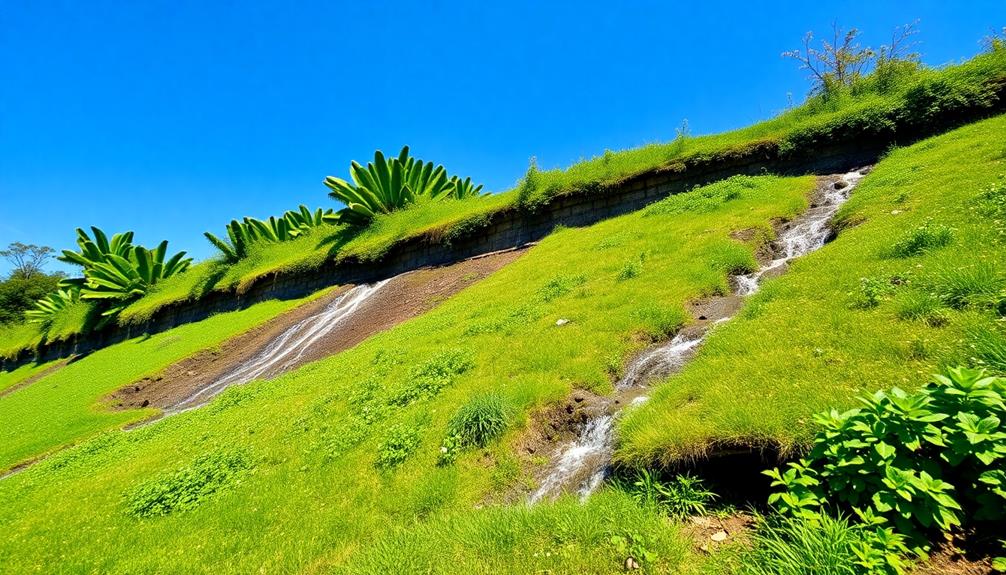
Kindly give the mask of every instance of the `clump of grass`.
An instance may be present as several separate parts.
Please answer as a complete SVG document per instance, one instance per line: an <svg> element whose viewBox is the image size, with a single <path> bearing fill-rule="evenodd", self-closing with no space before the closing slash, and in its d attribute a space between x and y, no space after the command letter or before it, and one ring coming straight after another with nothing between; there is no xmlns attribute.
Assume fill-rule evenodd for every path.
<svg viewBox="0 0 1006 575"><path fill-rule="evenodd" d="M710 254L709 263L713 269L728 275L732 275L752 273L758 269L758 264L753 255L750 248L736 241L722 240L710 247Z"/></svg>
<svg viewBox="0 0 1006 575"><path fill-rule="evenodd" d="M154 517L194 508L212 495L237 482L238 477L253 467L252 457L244 450L236 449L215 452L199 456L189 465L175 471L158 476L143 483L126 495L128 512L135 517Z"/></svg>
<svg viewBox="0 0 1006 575"><path fill-rule="evenodd" d="M949 244L953 238L953 231L949 226L935 223L930 219L920 226L909 232L890 248L890 256L897 258L904 258L916 256L931 250L943 247Z"/></svg>
<svg viewBox="0 0 1006 575"><path fill-rule="evenodd" d="M936 296L945 304L955 309L972 308L998 308L1006 297L1006 278L993 262L986 260L979 260L970 265L962 265L954 261L946 262L935 275L933 286Z"/></svg>
<svg viewBox="0 0 1006 575"><path fill-rule="evenodd" d="M574 289L586 283L587 279L585 275L576 275L562 274L554 277L544 284L539 290L537 295L543 301L548 302L570 293Z"/></svg>
<svg viewBox="0 0 1006 575"><path fill-rule="evenodd" d="M973 359L978 365L983 366L996 373L1006 374L1006 336L1002 327L986 320L978 322L970 327L967 331L968 344L973 354Z"/></svg>
<svg viewBox="0 0 1006 575"><path fill-rule="evenodd" d="M623 281L637 277L642 273L642 269L645 258L645 253L641 253L638 257L625 262L619 272L616 278L620 281Z"/></svg>
<svg viewBox="0 0 1006 575"><path fill-rule="evenodd" d="M944 325L949 321L943 302L933 294L926 291L914 290L901 292L896 299L896 315L899 319L913 321L920 321L932 327L939 327Z"/></svg>
<svg viewBox="0 0 1006 575"><path fill-rule="evenodd" d="M860 284L854 304L857 308L867 309L876 307L895 290L889 279L872 277L864 277L860 279Z"/></svg>
<svg viewBox="0 0 1006 575"><path fill-rule="evenodd" d="M456 459L459 451L468 448L483 448L502 435L510 425L512 411L504 397L497 393L486 393L475 396L452 416L448 424L447 435L441 449L441 462L450 462Z"/></svg>
<svg viewBox="0 0 1006 575"><path fill-rule="evenodd" d="M619 488L627 492L641 505L656 507L671 517L679 520L691 516L704 515L708 513L708 506L717 498L716 494L706 488L703 481L699 478L685 473L676 475L665 481L657 474L646 469L637 470L634 478L629 481L617 481Z"/></svg>
<svg viewBox="0 0 1006 575"><path fill-rule="evenodd" d="M906 551L899 538L888 538L883 534L864 526L852 525L845 517L833 518L824 514L811 518L780 516L762 518L753 538L753 547L741 556L740 569L741 575L847 575L851 574L882 575L901 572L902 562L897 555Z"/></svg>
<svg viewBox="0 0 1006 575"><path fill-rule="evenodd" d="M378 446L377 455L375 466L382 469L390 469L398 466L414 453L421 443L419 430L415 425L397 424L390 428Z"/></svg>
<svg viewBox="0 0 1006 575"><path fill-rule="evenodd" d="M632 312L633 317L639 320L643 323L642 329L650 338L656 340L665 338L677 332L685 323L687 319L687 315L683 309L652 303L642 305Z"/></svg>

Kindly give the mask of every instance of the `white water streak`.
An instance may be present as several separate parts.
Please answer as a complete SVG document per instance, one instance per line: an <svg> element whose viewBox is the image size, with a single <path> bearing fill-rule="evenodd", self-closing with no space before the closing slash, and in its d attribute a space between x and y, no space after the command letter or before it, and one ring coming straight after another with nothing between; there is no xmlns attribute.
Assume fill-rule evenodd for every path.
<svg viewBox="0 0 1006 575"><path fill-rule="evenodd" d="M589 420L577 438L561 452L552 470L529 500L531 505L547 497L552 498L574 487L581 499L585 499L601 484L608 473L615 446L615 415L605 413ZM810 209L791 227L782 232L775 243L778 256L753 274L734 276L738 295L745 296L756 292L765 273L784 265L793 259L822 247L830 235L829 223L838 209L848 198L851 191L865 174L854 170L842 176L841 180L845 185L829 186L820 205ZM666 375L684 366L704 339L704 334L690 337L680 334L667 343L642 354L630 365L625 375L616 385L617 390L644 385L654 378ZM632 406L647 401L645 395L632 400ZM727 321L728 317L717 320L715 324Z"/></svg>
<svg viewBox="0 0 1006 575"><path fill-rule="evenodd" d="M282 333L257 354L208 386L190 395L165 412L172 413L185 410L200 404L204 403L230 386L246 383L262 376L281 371L293 365L319 340L328 334L342 321L351 315L365 301L387 283L386 280L374 284L356 286L340 296L320 312L299 322Z"/></svg>

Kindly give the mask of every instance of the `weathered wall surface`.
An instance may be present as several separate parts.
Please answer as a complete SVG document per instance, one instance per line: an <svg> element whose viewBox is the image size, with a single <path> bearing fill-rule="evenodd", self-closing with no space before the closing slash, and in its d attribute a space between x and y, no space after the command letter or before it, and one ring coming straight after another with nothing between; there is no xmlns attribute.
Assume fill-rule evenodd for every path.
<svg viewBox="0 0 1006 575"><path fill-rule="evenodd" d="M144 334L161 332L183 324L202 320L216 313L237 310L265 300L299 298L328 286L376 281L425 266L437 266L489 252L517 247L543 238L557 226L580 227L640 209L669 195L739 174L752 175L767 173L790 175L837 173L875 162L882 153L895 143L903 145L994 113L988 109L981 109L887 134L855 135L822 144L808 145L796 150L782 150L776 143L766 142L716 156L694 158L628 179L617 185L555 198L534 210L514 208L500 211L456 234L449 241L428 237L418 237L402 241L392 247L379 262L347 261L332 263L310 272L279 274L263 277L242 294L232 291L214 291L197 300L182 302L159 309L149 321L135 326L113 326L74 339L47 343L14 359L0 362L0 369L8 370L31 361L47 361L85 353Z"/></svg>

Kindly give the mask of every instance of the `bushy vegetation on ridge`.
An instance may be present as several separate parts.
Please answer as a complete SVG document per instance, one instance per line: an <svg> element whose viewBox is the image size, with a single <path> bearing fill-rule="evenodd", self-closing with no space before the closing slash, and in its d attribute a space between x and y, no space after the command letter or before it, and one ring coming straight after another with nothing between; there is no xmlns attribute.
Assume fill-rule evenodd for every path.
<svg viewBox="0 0 1006 575"><path fill-rule="evenodd" d="M601 193L630 177L656 169L683 170L694 163L734 157L758 149L772 149L783 155L798 153L844 138L888 137L926 129L935 119L946 117L959 110L995 109L1006 79L1006 48L990 41L987 52L963 63L934 70L915 64L880 66L872 73L809 98L806 103L751 127L717 135L693 136L685 129L671 142L604 154L561 170L541 170L534 163L516 188L481 200L465 191L452 194L469 198L451 202L423 201L421 194L408 208L385 214L378 208L367 227L337 225L284 242L263 244L235 264L226 261L230 256L204 262L166 281L124 310L117 320L122 323L140 323L161 307L172 303L195 298L216 289L241 291L259 278L273 273L313 269L329 261L351 258L370 260L379 259L394 243L415 236L445 237L480 225L490 213L501 210L534 209L561 195ZM45 333L37 327L0 327L0 339L8 343L0 348L0 354L8 356L36 345L45 338L53 340L86 330L86 324L68 325L63 334ZM453 177L450 181L477 195L479 189ZM359 166L360 175L370 171Z"/></svg>

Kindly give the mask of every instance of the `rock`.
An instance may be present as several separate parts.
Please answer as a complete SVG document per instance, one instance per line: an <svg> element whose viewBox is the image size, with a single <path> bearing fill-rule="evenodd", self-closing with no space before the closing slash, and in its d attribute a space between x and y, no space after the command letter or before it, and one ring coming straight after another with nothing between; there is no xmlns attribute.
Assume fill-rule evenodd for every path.
<svg viewBox="0 0 1006 575"><path fill-rule="evenodd" d="M148 399L144 399L141 404L140 407L147 407L149 404L150 403Z"/></svg>
<svg viewBox="0 0 1006 575"><path fill-rule="evenodd" d="M570 320L562 318L556 321L556 326L562 326L567 324L571 321Z"/></svg>
<svg viewBox="0 0 1006 575"><path fill-rule="evenodd" d="M575 395L573 398L574 402L579 403L583 402L585 398L581 395Z"/></svg>
<svg viewBox="0 0 1006 575"><path fill-rule="evenodd" d="M844 180L839 180L834 183L834 189L839 190L846 188L850 184Z"/></svg>
<svg viewBox="0 0 1006 575"><path fill-rule="evenodd" d="M726 531L720 530L710 536L710 539L715 542L721 542L727 539L728 535Z"/></svg>
<svg viewBox="0 0 1006 575"><path fill-rule="evenodd" d="M625 570L635 570L640 568L639 564L634 558L630 556L625 561Z"/></svg>

